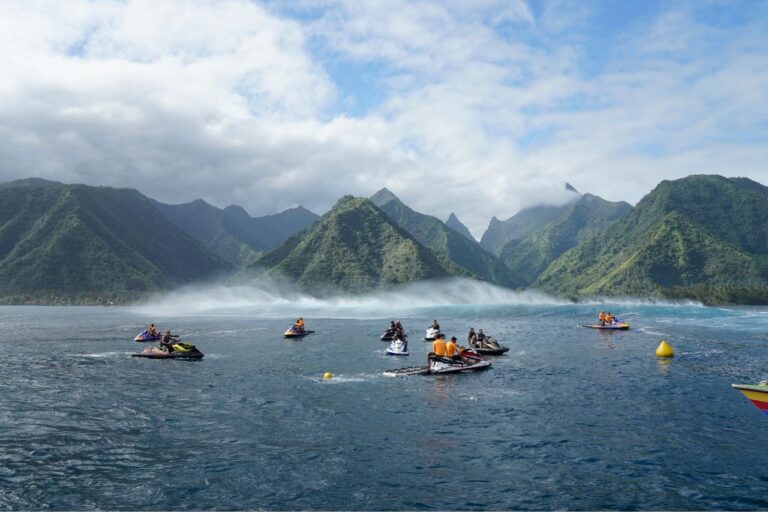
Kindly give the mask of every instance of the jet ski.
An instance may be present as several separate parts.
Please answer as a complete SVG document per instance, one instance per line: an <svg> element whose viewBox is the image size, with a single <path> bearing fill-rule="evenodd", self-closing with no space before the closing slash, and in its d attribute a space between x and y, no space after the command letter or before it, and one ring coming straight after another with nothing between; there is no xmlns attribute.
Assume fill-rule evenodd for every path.
<svg viewBox="0 0 768 513"><path fill-rule="evenodd" d="M581 327L597 329L610 330L628 330L631 326L626 322L616 321L612 324L607 324L603 325L599 324L580 324Z"/></svg>
<svg viewBox="0 0 768 513"><path fill-rule="evenodd" d="M205 355L199 351L194 345L182 342L174 342L171 346L172 349L169 353L165 348L151 347L146 347L141 353L131 354L132 357L150 358L157 359L201 359Z"/></svg>
<svg viewBox="0 0 768 513"><path fill-rule="evenodd" d="M298 338L303 337L307 335L315 333L315 331L311 330L302 331L298 331L291 327L284 333L284 338Z"/></svg>
<svg viewBox="0 0 768 513"><path fill-rule="evenodd" d="M162 336L159 332L155 335L151 335L148 330L144 330L134 338L134 341L139 342L148 342L160 340Z"/></svg>
<svg viewBox="0 0 768 513"><path fill-rule="evenodd" d="M464 350L460 354L458 359L437 356L431 353L428 358L429 364L429 373L434 374L440 374L464 372L472 372L487 369L492 364L488 361L483 359L479 354Z"/></svg>
<svg viewBox="0 0 768 513"><path fill-rule="evenodd" d="M501 355L509 351L509 347L501 346L498 342L494 337L487 337L481 346L479 342L475 342L471 343L471 349L476 353L484 355Z"/></svg>
<svg viewBox="0 0 768 513"><path fill-rule="evenodd" d="M441 334L437 329L430 327L426 329L425 336L425 340L430 341L435 340L437 336Z"/></svg>
<svg viewBox="0 0 768 513"><path fill-rule="evenodd" d="M472 372L484 370L491 366L491 362L485 360L478 354L468 350L464 350L460 353L459 358L454 359L446 357L440 357L430 353L428 357L428 365L421 367L409 367L385 371L383 374L389 377L394 377L427 374L444 374L466 372Z"/></svg>
<svg viewBox="0 0 768 513"><path fill-rule="evenodd" d="M386 353L390 355L404 356L409 355L407 341L402 340L398 339L391 340L390 346L386 349Z"/></svg>

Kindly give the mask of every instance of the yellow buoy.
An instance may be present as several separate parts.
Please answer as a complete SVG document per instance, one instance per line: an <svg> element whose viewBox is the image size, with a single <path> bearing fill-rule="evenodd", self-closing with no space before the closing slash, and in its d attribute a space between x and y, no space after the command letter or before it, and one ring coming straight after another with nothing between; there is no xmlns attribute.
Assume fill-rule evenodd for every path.
<svg viewBox="0 0 768 513"><path fill-rule="evenodd" d="M327 372L323 375L324 379L331 379L333 378L333 374L329 372Z"/></svg>
<svg viewBox="0 0 768 513"><path fill-rule="evenodd" d="M655 353L657 357L674 357L674 352L671 346L667 342L666 340L662 340L657 348Z"/></svg>

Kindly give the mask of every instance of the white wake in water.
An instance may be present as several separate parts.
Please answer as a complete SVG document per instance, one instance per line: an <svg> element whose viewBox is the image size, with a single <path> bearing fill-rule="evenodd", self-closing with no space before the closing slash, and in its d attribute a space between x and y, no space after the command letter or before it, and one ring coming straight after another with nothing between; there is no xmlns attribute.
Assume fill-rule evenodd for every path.
<svg viewBox="0 0 768 513"><path fill-rule="evenodd" d="M186 287L160 296L154 296L144 305L138 306L137 310L155 315L176 316L205 313L217 314L234 313L265 317L282 316L298 310L331 317L340 316L385 316L389 313L397 314L422 308L457 305L564 305L573 304L567 300L557 299L536 291L515 291L468 279L455 279L433 282L422 282L410 284L395 290L377 292L367 295L345 295L317 298L272 280L264 279L252 284L237 286Z"/></svg>

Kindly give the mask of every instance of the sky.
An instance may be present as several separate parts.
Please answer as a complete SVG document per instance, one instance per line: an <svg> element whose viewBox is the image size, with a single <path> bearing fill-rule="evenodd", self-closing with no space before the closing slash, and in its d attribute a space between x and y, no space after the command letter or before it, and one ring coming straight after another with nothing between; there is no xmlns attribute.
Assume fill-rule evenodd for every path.
<svg viewBox="0 0 768 513"><path fill-rule="evenodd" d="M125 0L43 2L5 0L0 18L0 182L34 176L71 183L134 188L164 203L182 203L201 198L216 206L241 205L252 215L263 215L302 205L322 215L344 194L369 196L385 186L415 210L445 219L454 211L479 239L493 215L504 220L528 205L566 201L564 182L612 201L637 202L660 181L699 173L745 176L768 185L768 1L442 0L161 1Z"/></svg>

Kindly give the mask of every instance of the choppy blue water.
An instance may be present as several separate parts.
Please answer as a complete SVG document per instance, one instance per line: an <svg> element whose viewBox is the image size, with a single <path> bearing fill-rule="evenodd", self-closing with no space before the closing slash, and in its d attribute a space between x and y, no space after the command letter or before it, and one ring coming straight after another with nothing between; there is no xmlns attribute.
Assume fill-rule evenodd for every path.
<svg viewBox="0 0 768 513"><path fill-rule="evenodd" d="M288 305L265 318L247 308L183 316L151 315L146 309L66 307L1 307L0 317L0 508L7 510L701 510L768 510L768 418L729 385L768 378L768 310L761 308L707 308L695 306L583 305L451 306L412 309L399 315L411 337L411 357L387 357L378 338L392 316L311 314ZM470 326L484 329L512 348L486 372L466 375L386 378L383 370L423 363L429 344L418 339L434 317L446 333L463 338ZM180 333L207 354L202 361L155 361L128 357L142 347L131 339L151 321ZM632 331L607 333L576 327L606 307L632 323ZM280 335L291 321L302 314L316 334L301 340L286 340ZM674 360L658 360L653 352L663 337L677 351ZM336 374L330 382L321 379L325 371Z"/></svg>

